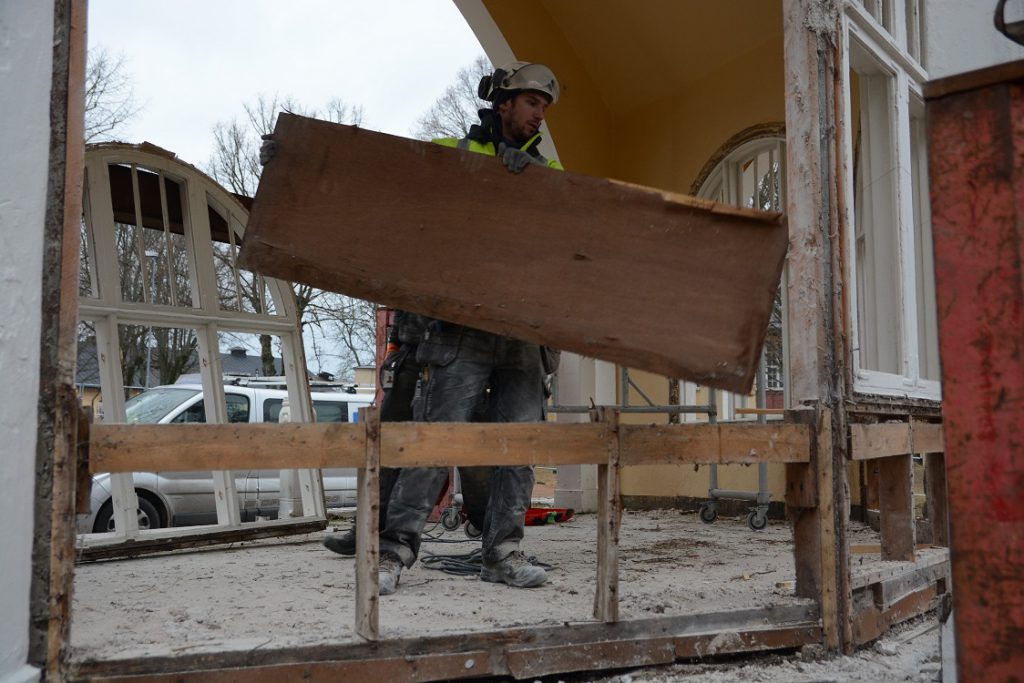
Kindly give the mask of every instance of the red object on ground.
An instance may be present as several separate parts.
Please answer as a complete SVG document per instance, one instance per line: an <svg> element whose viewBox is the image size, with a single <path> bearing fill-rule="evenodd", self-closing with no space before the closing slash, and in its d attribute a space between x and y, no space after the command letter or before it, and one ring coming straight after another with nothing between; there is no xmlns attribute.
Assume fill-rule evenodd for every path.
<svg viewBox="0 0 1024 683"><path fill-rule="evenodd" d="M565 522L571 520L574 516L574 510L569 508L530 508L527 512L525 518L525 524L528 526L533 526Z"/></svg>
<svg viewBox="0 0 1024 683"><path fill-rule="evenodd" d="M959 681L1019 681L1024 674L1024 266L1024 61L933 82L926 88L930 163L931 201L942 366L945 451L949 505L954 610Z"/></svg>

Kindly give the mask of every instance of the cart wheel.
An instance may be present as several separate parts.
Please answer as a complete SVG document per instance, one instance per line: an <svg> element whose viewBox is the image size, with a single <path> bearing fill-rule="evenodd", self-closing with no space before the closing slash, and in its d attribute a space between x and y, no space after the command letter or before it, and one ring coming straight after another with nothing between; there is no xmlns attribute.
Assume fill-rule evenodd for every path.
<svg viewBox="0 0 1024 683"><path fill-rule="evenodd" d="M456 509L448 506L443 512L440 520L444 529L451 531L455 530L460 526L461 522L459 515Z"/></svg>
<svg viewBox="0 0 1024 683"><path fill-rule="evenodd" d="M750 529L757 531L765 529L767 525L767 514L761 514L756 510L752 510L747 517L747 523Z"/></svg>
<svg viewBox="0 0 1024 683"><path fill-rule="evenodd" d="M467 537L472 538L477 538L482 535L482 531L476 528L471 522L467 521L465 526L464 531Z"/></svg>
<svg viewBox="0 0 1024 683"><path fill-rule="evenodd" d="M714 523L716 520L718 515L716 507L710 503L702 503L699 509L699 515L702 522L709 524Z"/></svg>

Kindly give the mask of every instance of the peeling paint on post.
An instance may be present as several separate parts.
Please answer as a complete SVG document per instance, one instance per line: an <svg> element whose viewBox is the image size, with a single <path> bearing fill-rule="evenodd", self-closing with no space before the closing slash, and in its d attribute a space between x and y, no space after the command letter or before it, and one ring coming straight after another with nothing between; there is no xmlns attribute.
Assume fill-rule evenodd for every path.
<svg viewBox="0 0 1024 683"><path fill-rule="evenodd" d="M819 499L832 502L813 511L821 542L834 551L832 561L821 562L819 587L823 618L835 619L824 628L828 649L850 651L852 640L850 621L849 560L846 526L849 507L849 491L846 466L846 423L844 400L847 392L848 356L844 343L841 195L841 162L837 151L839 91L842 81L839 36L840 8L835 0L783 0L787 151L787 213L790 236L788 273L791 409L801 405L827 412L830 429L824 431L830 442L818 444L818 457L831 459L829 464L819 463Z"/></svg>

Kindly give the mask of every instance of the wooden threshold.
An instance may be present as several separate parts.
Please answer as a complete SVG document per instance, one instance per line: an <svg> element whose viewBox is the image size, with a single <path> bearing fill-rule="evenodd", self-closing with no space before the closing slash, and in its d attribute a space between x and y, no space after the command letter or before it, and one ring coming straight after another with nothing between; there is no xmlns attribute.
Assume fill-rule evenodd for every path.
<svg viewBox="0 0 1024 683"><path fill-rule="evenodd" d="M681 424L673 425L623 425L614 433L601 423L585 424L528 423L512 424L384 423L380 431L380 465L385 467L452 466L507 464L565 465L570 464L607 464L609 439L618 439L620 465L646 464L808 462L810 431L807 425L781 423L732 425ZM366 432L361 424L287 424L245 425L147 425L95 424L90 428L89 465L91 473L118 472L351 467L360 468L366 465Z"/></svg>
<svg viewBox="0 0 1024 683"><path fill-rule="evenodd" d="M319 532L326 528L328 522L324 519L301 521L286 519L244 525L240 528L198 527L192 532L182 533L182 527L141 532L141 536L129 538L115 536L108 542L101 538L90 538L76 549L76 562L84 562L115 559L126 559L139 556L184 549L193 549L245 541ZM174 532L174 536L170 537L160 532Z"/></svg>
<svg viewBox="0 0 1024 683"><path fill-rule="evenodd" d="M315 646L241 650L106 660L88 660L76 662L70 676L71 681L219 683L242 680L255 683L289 680L321 682L344 680L382 680L405 682L504 676L522 679L552 674L668 663L681 659L795 648L822 640L817 606L809 601L804 604L625 621L612 624L593 622L373 642L363 641Z"/></svg>

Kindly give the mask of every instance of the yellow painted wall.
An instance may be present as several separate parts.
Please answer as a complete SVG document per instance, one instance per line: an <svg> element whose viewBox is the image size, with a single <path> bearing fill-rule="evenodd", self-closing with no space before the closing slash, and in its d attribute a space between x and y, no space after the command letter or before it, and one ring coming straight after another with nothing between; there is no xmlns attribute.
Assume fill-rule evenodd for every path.
<svg viewBox="0 0 1024 683"><path fill-rule="evenodd" d="M499 1L485 0L485 4L518 58L548 63L563 84L563 98L548 113L548 124L562 164L573 171L614 178L686 194L705 164L728 139L754 124L782 122L785 117L782 20L766 22L758 44L707 44L704 51L729 58L715 60L721 65L710 71L694 65L700 76L680 85L670 85L663 69L651 68L630 74L631 78L648 79L666 90L662 97L634 105L603 92L594 79L603 75L602 67L579 58L576 47L615 65L615 50L632 49L636 46L607 43L607 51L594 52L592 44L584 44L590 35L566 35L546 9L544 0ZM623 495L706 497L708 485L707 467L635 466L622 473ZM719 468L719 488L757 490L757 466L725 466ZM631 377L654 402L667 403L668 385L666 378L631 370ZM784 467L777 465L769 467L769 481L773 500L781 500L784 492ZM636 423L665 422L666 415L623 415L623 421ZM584 28L592 29L592 16L577 19ZM687 25L691 40L699 39L700 30ZM702 10L700 3L691 5L695 18ZM639 404L644 401L633 392L630 403ZM560 18L563 24L567 21L563 6ZM680 67L671 68L677 79ZM679 4L669 8L678 12Z"/></svg>

